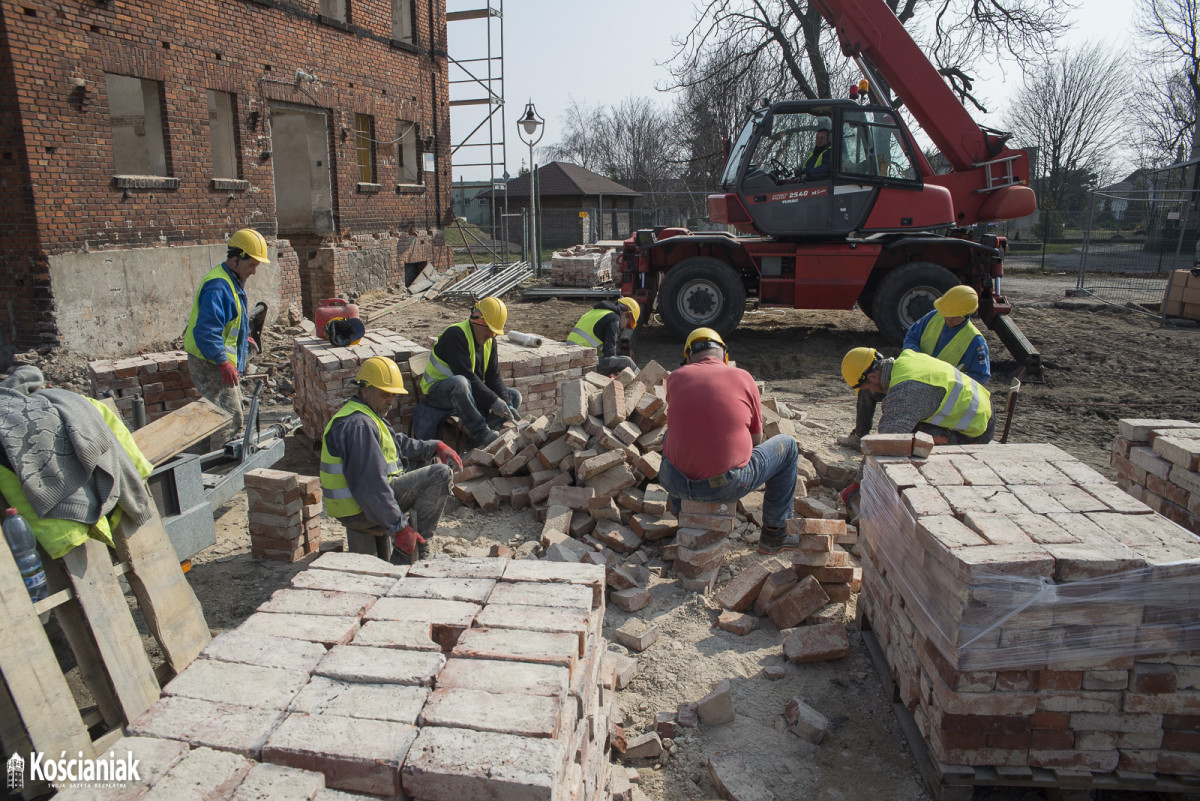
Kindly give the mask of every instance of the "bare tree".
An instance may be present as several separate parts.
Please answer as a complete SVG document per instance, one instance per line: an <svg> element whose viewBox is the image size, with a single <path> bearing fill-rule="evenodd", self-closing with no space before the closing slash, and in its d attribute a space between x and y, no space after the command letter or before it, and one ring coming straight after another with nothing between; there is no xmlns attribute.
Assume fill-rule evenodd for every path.
<svg viewBox="0 0 1200 801"><path fill-rule="evenodd" d="M1145 94L1137 107L1144 143L1154 162L1160 163L1173 161L1181 144L1190 159L1200 158L1200 38L1197 0L1140 0L1137 13L1137 28L1147 80L1141 82Z"/></svg>
<svg viewBox="0 0 1200 801"><path fill-rule="evenodd" d="M1037 148L1040 162L1038 170L1042 183L1041 206L1062 210L1066 199L1089 175L1104 176L1109 172L1113 157L1128 129L1128 77L1124 67L1125 55L1101 43L1090 43L1037 64L1007 110L1006 121L1014 133L1014 141L1021 146Z"/></svg>
<svg viewBox="0 0 1200 801"><path fill-rule="evenodd" d="M605 125L604 111L602 107L588 109L582 107L572 98L570 105L561 118L564 133L558 142L543 149L550 159L570 162L593 171L601 170L601 142Z"/></svg>

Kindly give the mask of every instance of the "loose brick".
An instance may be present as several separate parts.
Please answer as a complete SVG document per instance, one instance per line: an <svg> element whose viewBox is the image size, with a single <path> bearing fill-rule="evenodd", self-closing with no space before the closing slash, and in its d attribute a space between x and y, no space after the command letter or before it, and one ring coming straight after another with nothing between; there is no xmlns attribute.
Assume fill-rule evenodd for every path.
<svg viewBox="0 0 1200 801"><path fill-rule="evenodd" d="M811 576L800 581L768 606L766 611L777 628L783 630L800 625L807 617L823 607L830 599L817 580Z"/></svg>
<svg viewBox="0 0 1200 801"><path fill-rule="evenodd" d="M800 737L813 743L820 743L825 735L829 727L829 722L826 717L800 699L792 697L785 706L784 715L790 731Z"/></svg>
<svg viewBox="0 0 1200 801"><path fill-rule="evenodd" d="M849 643L844 624L829 623L813 626L803 626L786 632L783 643L783 650L785 658L794 663L801 663L841 658L849 653Z"/></svg>
<svg viewBox="0 0 1200 801"><path fill-rule="evenodd" d="M731 581L716 595L715 600L725 609L735 612L743 612L751 607L768 576L768 570L763 563L753 563L739 574Z"/></svg>
<svg viewBox="0 0 1200 801"><path fill-rule="evenodd" d="M649 605L651 598L649 590L634 587L610 593L609 601L616 607L626 612L634 612L644 608Z"/></svg>
<svg viewBox="0 0 1200 801"><path fill-rule="evenodd" d="M758 618L752 615L729 611L724 611L718 617L717 625L721 629L740 636L744 636L757 628Z"/></svg>
<svg viewBox="0 0 1200 801"><path fill-rule="evenodd" d="M618 629L613 632L613 638L618 642L633 651L640 653L657 641L660 631L658 626L654 624L649 624L642 620L634 618L629 620Z"/></svg>
<svg viewBox="0 0 1200 801"><path fill-rule="evenodd" d="M730 683L728 679L722 679L709 693L696 702L698 715L701 723L708 725L717 725L734 721L735 716L731 693Z"/></svg>

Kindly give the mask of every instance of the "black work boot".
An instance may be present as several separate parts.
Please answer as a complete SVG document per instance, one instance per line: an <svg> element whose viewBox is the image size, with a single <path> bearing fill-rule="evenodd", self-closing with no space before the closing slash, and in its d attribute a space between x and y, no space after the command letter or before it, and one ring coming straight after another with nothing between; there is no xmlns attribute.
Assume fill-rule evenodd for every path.
<svg viewBox="0 0 1200 801"><path fill-rule="evenodd" d="M773 528L763 525L757 550L759 554L773 555L785 551L799 550L799 535L793 534L787 534L785 527Z"/></svg>

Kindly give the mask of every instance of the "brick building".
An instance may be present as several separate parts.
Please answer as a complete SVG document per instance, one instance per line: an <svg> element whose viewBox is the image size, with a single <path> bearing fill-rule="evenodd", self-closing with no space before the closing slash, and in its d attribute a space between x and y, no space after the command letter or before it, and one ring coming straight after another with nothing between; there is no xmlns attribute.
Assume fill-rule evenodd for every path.
<svg viewBox="0 0 1200 801"><path fill-rule="evenodd" d="M35 0L0 0L0 181L5 224L0 230L0 346L32 347L53 342L93 356L117 356L170 340L182 332L196 284L211 266L224 259L224 239L245 225L263 232L277 257L247 284L251 302L263 299L281 314L290 308L310 315L315 300L404 282L405 268L450 262L441 227L450 212L450 148L445 0L195 0L185 3L96 0L68 4Z"/></svg>

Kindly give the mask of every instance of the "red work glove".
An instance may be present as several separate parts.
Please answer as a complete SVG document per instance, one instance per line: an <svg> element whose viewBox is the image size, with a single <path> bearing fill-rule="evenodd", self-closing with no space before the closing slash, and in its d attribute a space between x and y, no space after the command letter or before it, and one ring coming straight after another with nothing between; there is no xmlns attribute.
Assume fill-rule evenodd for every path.
<svg viewBox="0 0 1200 801"><path fill-rule="evenodd" d="M410 525L398 531L395 535L394 546L405 555L411 555L415 549L418 542L425 544L426 540Z"/></svg>
<svg viewBox="0 0 1200 801"><path fill-rule="evenodd" d="M239 380L237 370L231 362L227 361L218 365L218 369L223 385L231 387L236 386Z"/></svg>
<svg viewBox="0 0 1200 801"><path fill-rule="evenodd" d="M439 441L436 446L436 458L443 464L455 464L460 471L463 466L461 459L457 452L443 442Z"/></svg>
<svg viewBox="0 0 1200 801"><path fill-rule="evenodd" d="M255 352L261 352L259 346L254 337L248 337L248 344L249 348Z"/></svg>

